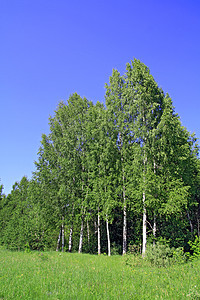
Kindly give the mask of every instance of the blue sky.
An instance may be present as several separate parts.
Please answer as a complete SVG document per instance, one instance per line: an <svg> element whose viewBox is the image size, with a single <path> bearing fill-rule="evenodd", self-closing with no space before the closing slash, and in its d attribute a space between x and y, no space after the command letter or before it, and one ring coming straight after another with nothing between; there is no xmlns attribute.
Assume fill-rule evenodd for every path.
<svg viewBox="0 0 200 300"><path fill-rule="evenodd" d="M25 174L30 179L35 168L34 164L40 144L42 132L48 134L49 128L48 121L49 115L53 115L60 100L66 101L71 94L76 92L94 102L98 100L103 102L105 93L104 87L110 76L114 67L124 74L126 63L131 61L134 57L140 60L150 68L151 73L165 93L169 93L172 98L176 111L181 118L182 124L191 132L195 132L200 139L200 0L170 0L132 1L104 0L98 1L36 0L32 1L22 0L0 0L0 127L1 137L0 148L0 174L1 182L4 186L4 193L9 193L15 181L20 181Z"/></svg>

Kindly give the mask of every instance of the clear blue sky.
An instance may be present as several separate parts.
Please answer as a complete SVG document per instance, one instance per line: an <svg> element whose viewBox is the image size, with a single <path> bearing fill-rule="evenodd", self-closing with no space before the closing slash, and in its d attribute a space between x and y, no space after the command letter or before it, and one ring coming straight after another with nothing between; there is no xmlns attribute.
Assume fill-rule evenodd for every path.
<svg viewBox="0 0 200 300"><path fill-rule="evenodd" d="M0 174L1 182L4 186L4 193L9 193L15 181L20 181L22 176L26 175L31 178L41 139L42 133L48 133L49 128L48 121L49 115L53 115L60 100L66 101L71 93L76 92L94 102L98 100L103 102L105 91L104 86L112 72L112 68L116 68L124 74L126 63L131 61L134 57L139 59L149 67L152 74L164 91L169 93L172 98L176 111L180 115L182 123L190 131L195 133L200 139L200 0L150 0L131 1L105 0L98 1L90 0L79 1L55 0L36 0L32 1L22 0L0 0L0 127L1 137L0 148Z"/></svg>

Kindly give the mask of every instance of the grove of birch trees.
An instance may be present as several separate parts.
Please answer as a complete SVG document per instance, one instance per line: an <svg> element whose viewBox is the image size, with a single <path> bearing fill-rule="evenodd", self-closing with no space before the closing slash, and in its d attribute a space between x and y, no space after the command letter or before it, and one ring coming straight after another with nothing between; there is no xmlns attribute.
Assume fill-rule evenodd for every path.
<svg viewBox="0 0 200 300"><path fill-rule="evenodd" d="M27 247L38 250L53 249L59 251L73 251L95 253L126 254L132 244L145 256L146 244L164 240L174 247L186 247L188 241L200 234L200 169L198 152L199 148L194 134L190 134L181 124L179 117L175 112L171 98L156 83L148 68L137 59L126 65L126 73L122 75L114 69L106 87L105 105L99 102L95 104L76 94L71 95L66 103L60 102L54 114L49 120L50 131L48 135L43 134L35 170L30 181L24 176L20 182L15 183L10 194L5 196L1 186L0 201L0 243L11 249L23 249Z"/></svg>

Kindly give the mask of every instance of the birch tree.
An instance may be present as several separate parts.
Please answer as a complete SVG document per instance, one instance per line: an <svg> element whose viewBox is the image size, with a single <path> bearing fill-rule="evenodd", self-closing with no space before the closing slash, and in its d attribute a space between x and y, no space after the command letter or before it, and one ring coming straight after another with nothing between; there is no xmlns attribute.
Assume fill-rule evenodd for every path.
<svg viewBox="0 0 200 300"><path fill-rule="evenodd" d="M106 84L106 105L108 113L109 122L111 122L113 129L111 132L114 131L113 133L115 138L115 142L118 149L118 165L120 165L120 172L118 173L120 186L118 186L118 190L122 200L121 204L123 212L123 243L122 241L123 249L123 254L126 254L127 248L127 210L126 189L125 185L126 179L125 169L126 159L126 147L128 142L127 137L127 121L128 123L126 112L124 109L124 107L126 100L124 96L124 80L120 74L117 70L113 70L112 76L111 76L109 81L109 85Z"/></svg>
<svg viewBox="0 0 200 300"><path fill-rule="evenodd" d="M148 168L153 164L151 156L153 139L157 136L152 134L156 129L160 121L163 109L163 102L164 94L155 81L148 68L138 60L133 60L131 64L127 64L125 76L126 89L125 94L128 100L127 103L128 107L126 108L129 113L131 121L130 124L131 131L133 134L133 142L134 142L140 145L142 159L141 160L142 179L141 183L142 187L142 195L143 217L143 250L142 248L143 255L145 254L147 238L146 239L147 223L147 213L146 200L147 196Z"/></svg>

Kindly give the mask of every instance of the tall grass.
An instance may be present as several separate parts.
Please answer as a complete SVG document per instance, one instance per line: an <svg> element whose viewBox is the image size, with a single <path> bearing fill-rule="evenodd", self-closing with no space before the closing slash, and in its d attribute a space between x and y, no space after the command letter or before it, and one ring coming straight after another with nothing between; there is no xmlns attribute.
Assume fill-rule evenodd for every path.
<svg viewBox="0 0 200 300"><path fill-rule="evenodd" d="M0 264L1 268L0 279L0 299L67 299L167 299L200 299L200 261L198 261L168 268L160 268L145 266L144 263L127 265L127 258L119 256L108 257L103 255L99 256L86 254L47 252L42 253L34 252L30 253L18 252L11 252L4 250L0 250Z"/></svg>

